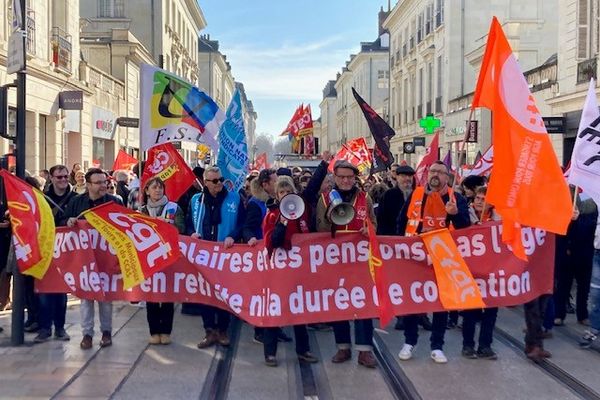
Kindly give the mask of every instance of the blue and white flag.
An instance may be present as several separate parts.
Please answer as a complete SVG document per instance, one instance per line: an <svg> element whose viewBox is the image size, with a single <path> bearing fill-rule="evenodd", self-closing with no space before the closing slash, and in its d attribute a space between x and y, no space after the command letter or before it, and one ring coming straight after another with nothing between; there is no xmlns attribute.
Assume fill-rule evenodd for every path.
<svg viewBox="0 0 600 400"><path fill-rule="evenodd" d="M221 127L219 133L219 149L217 165L221 170L222 175L225 179L225 184L228 189L237 191L243 187L245 178L248 172L248 165L249 161L240 96L239 90L236 90L226 112L226 118Z"/></svg>

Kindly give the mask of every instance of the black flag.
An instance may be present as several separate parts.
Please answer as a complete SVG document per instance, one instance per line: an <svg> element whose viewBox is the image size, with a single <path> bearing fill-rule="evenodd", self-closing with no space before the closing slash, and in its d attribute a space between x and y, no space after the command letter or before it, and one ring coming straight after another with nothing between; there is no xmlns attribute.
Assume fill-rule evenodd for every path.
<svg viewBox="0 0 600 400"><path fill-rule="evenodd" d="M366 119L371 132L375 141L375 145L373 151L373 165L371 169L371 173L387 170L394 162L394 158L389 148L389 140L395 135L395 131L372 109L370 105L366 103L353 87L352 89L353 95L361 108Z"/></svg>

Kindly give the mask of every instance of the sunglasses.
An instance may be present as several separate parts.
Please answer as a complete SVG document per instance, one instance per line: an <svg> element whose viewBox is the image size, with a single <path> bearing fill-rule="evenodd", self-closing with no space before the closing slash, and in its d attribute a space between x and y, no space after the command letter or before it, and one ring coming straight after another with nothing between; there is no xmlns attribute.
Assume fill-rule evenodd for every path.
<svg viewBox="0 0 600 400"><path fill-rule="evenodd" d="M310 177L306 176L302 177L300 179L301 182L306 182L310 181Z"/></svg>
<svg viewBox="0 0 600 400"><path fill-rule="evenodd" d="M225 179L222 177L218 178L217 178L210 180L206 180L206 182L211 182L216 185L216 184L221 183L223 183Z"/></svg>
<svg viewBox="0 0 600 400"><path fill-rule="evenodd" d="M111 185L106 188L108 189L113 189L116 187Z"/></svg>

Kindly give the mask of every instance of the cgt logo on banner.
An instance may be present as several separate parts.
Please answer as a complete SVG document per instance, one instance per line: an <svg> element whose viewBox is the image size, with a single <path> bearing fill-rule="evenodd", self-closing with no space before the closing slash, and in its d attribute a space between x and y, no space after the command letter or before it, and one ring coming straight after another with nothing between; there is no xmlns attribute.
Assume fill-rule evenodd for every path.
<svg viewBox="0 0 600 400"><path fill-rule="evenodd" d="M294 234L290 250L276 249L271 256L262 244L252 247L238 243L227 250L222 244L179 236L179 250L183 256L169 267L153 274L138 286L128 291L123 291L123 276L119 272L118 261L96 230L82 224L79 228L58 228L56 238L53 265L42 281L37 282L37 291L53 293L70 292L83 299L165 302L193 302L213 305L229 311L256 326L280 326L319 322L379 317L379 293L387 297L393 316L440 311L446 309L440 298L440 285L432 267L432 262L420 237L379 236L372 243L359 233L338 233L334 239L329 233ZM500 240L501 228L498 223L487 223L450 233L460 254L468 266L473 279L461 287L470 288L475 283L486 307L495 307L522 304L542 294L552 292L553 278L548 272L548 261L554 256L554 236L538 229L523 228L522 239L529 262L519 261ZM373 282L369 266L370 254L375 256L385 268L375 267L374 273L385 272L385 277L379 275L379 288ZM438 245L435 250L444 260L448 252ZM452 267L450 272L461 278L465 276Z"/></svg>
<svg viewBox="0 0 600 400"><path fill-rule="evenodd" d="M92 226L97 229L100 233L115 250L123 277L123 289L129 289L139 284L154 273L161 271L172 264L179 258L180 254L177 250L178 246L178 233L176 228L170 224L112 203L106 203L93 209L86 211L83 215Z"/></svg>
<svg viewBox="0 0 600 400"><path fill-rule="evenodd" d="M177 201L193 183L196 179L193 172L185 162L179 153L174 147L172 143L166 143L151 148L148 152L148 158L142 175L141 186L143 189L150 178L156 177L160 178L165 184L165 194L170 201Z"/></svg>

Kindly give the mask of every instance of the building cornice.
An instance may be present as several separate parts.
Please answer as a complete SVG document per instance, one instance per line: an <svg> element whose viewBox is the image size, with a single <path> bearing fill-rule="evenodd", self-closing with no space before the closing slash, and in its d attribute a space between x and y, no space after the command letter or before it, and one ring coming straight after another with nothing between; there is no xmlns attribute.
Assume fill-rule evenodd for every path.
<svg viewBox="0 0 600 400"><path fill-rule="evenodd" d="M187 5L187 9L189 10L192 17L198 28L198 30L202 30L206 28L207 22L201 9L197 1L198 0L185 0L185 4Z"/></svg>

